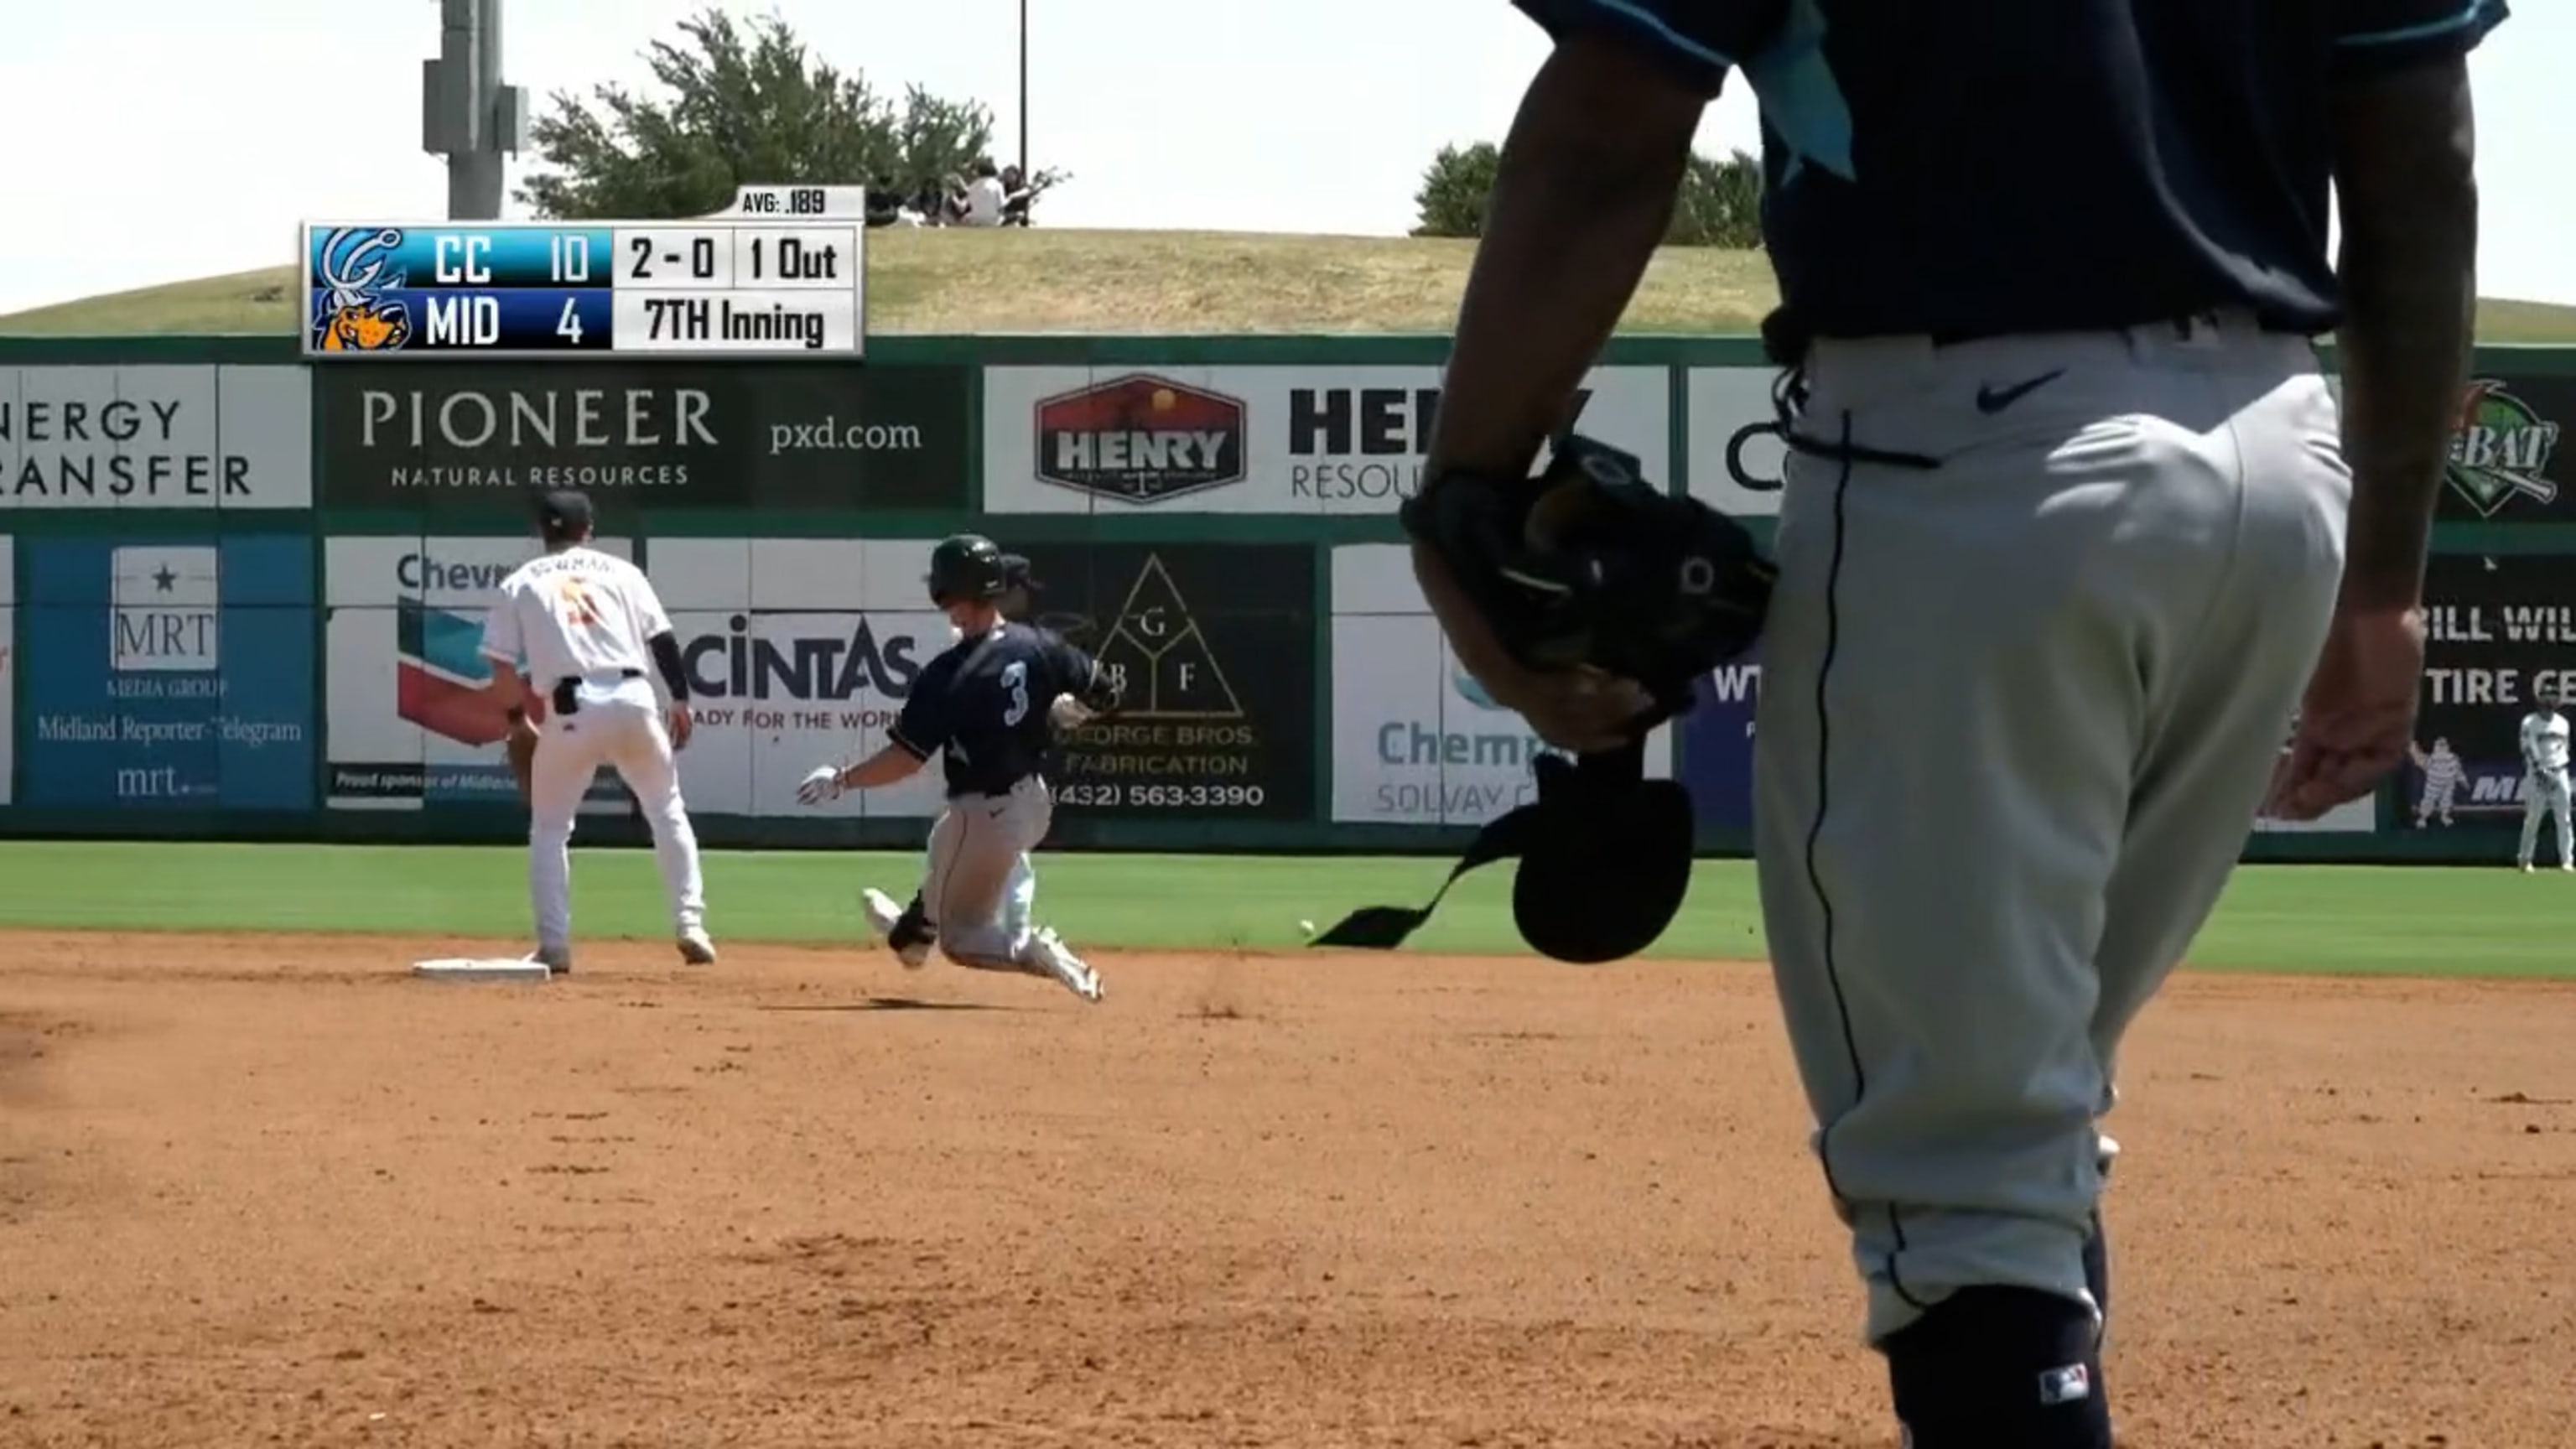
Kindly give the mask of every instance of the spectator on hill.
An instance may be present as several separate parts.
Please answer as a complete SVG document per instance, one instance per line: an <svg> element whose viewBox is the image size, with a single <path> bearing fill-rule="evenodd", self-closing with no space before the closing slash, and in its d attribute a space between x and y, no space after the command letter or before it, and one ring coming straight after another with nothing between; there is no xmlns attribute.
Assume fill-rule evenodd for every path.
<svg viewBox="0 0 2576 1449"><path fill-rule="evenodd" d="M1026 227L1030 225L1030 207L1035 195L1026 182L1023 168L1016 164L1002 168L1000 182L1004 192L1002 225Z"/></svg>
<svg viewBox="0 0 2576 1449"><path fill-rule="evenodd" d="M947 209L943 189L937 180L925 178L916 185L906 209L916 225L935 226L944 224Z"/></svg>
<svg viewBox="0 0 2576 1449"><path fill-rule="evenodd" d="M867 226L873 228L895 225L903 220L905 199L890 175L880 174L872 179L866 188L864 200L864 219Z"/></svg>
<svg viewBox="0 0 2576 1449"><path fill-rule="evenodd" d="M960 224L972 227L997 227L1003 223L1007 195L996 166L990 159L978 161L974 169L974 178L964 189L960 213Z"/></svg>

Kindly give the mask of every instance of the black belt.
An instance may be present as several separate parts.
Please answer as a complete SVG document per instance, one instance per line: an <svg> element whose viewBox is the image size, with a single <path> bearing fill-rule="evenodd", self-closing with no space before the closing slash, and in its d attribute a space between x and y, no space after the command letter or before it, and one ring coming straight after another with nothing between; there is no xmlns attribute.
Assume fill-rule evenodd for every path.
<svg viewBox="0 0 2576 1449"><path fill-rule="evenodd" d="M2214 328L2220 325L2223 315L2217 311L2202 311L2149 319L2136 323L2096 328L2058 330L2128 332L2147 327L2170 327L2178 340L2189 338L2196 327ZM1929 336L1935 348L1946 348L2008 336L2036 335L2025 329L1973 329L1948 332L1934 332ZM2302 329L2277 317L2253 314L2256 328L2259 332L2292 335L2307 335ZM2246 315L2241 309L2225 309L2240 316Z"/></svg>
<svg viewBox="0 0 2576 1449"><path fill-rule="evenodd" d="M550 693L553 712L559 716L570 715L578 710L577 689L583 677L573 676L559 679ZM620 680L639 679L645 677L645 671L635 668L625 668L618 671Z"/></svg>

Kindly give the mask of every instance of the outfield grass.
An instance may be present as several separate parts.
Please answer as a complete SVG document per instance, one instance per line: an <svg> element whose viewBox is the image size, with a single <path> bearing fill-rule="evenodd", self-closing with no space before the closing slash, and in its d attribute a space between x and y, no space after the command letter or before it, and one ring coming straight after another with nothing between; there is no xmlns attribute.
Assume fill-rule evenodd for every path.
<svg viewBox="0 0 2576 1449"><path fill-rule="evenodd" d="M1449 332L1474 244L1470 241L1277 234L1066 230L885 229L868 233L868 323L873 333L1301 334ZM289 334L299 326L298 271L288 266L95 297L0 317L0 335L91 336ZM1750 333L1776 297L1768 261L1760 252L1668 247L1658 255L1621 327L1628 334ZM2490 299L2479 304L2478 335L2485 342L2576 342L2576 307Z"/></svg>
<svg viewBox="0 0 2576 1449"><path fill-rule="evenodd" d="M511 938L527 931L522 852L507 848L236 846L0 843L0 927L147 930L298 930ZM2243 869L2192 957L2201 969L2347 974L2541 977L2576 975L2576 946L2564 924L2576 918L2576 879L2484 869L2262 866ZM1068 854L1042 859L1040 915L1087 948L1293 948L1301 917L1324 924L1358 904L1416 903L1435 888L1448 865L1431 859L1282 858ZM919 870L917 857L874 854L724 852L707 857L712 925L721 939L785 942L850 940L859 929L853 896L864 883L901 895ZM1702 862L1689 906L1654 955L1748 960L1763 954L1750 864ZM591 937L656 937L663 909L649 853L601 849L576 854L576 932ZM1414 942L1422 951L1485 954L1522 951L1508 919L1508 874L1488 869L1464 882Z"/></svg>

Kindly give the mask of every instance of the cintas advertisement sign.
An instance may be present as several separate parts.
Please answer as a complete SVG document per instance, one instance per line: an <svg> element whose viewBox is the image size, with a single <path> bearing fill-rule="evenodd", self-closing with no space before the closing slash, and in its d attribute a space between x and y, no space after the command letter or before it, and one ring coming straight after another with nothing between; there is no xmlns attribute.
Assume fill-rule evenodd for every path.
<svg viewBox="0 0 2576 1449"><path fill-rule="evenodd" d="M944 509L967 506L971 371L961 367L808 364L689 366L585 363L423 365L381 369L323 369L312 375L320 413L322 499L326 506L414 512L435 520L523 518L529 493L555 487L589 490L602 505L666 510L773 508L793 510Z"/></svg>
<svg viewBox="0 0 2576 1449"><path fill-rule="evenodd" d="M923 668L951 643L946 618L928 603L922 580L935 539L672 538L652 541L646 567L672 618L692 692L697 734L679 760L683 794L694 811L767 816L923 817L937 814L945 794L937 761L902 784L807 807L795 798L798 782L816 765L854 760L884 745Z"/></svg>

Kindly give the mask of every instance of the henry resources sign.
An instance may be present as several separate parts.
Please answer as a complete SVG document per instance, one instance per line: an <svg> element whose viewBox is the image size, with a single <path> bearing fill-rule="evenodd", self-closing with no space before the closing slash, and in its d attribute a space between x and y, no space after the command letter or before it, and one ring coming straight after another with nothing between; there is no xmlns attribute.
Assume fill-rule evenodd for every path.
<svg viewBox="0 0 2576 1449"><path fill-rule="evenodd" d="M985 508L991 513L1082 513L1145 509L1181 513L1389 515L1417 490L1440 396L1441 373L1437 367L996 367L984 371ZM1639 456L1651 480L1671 478L1668 374L1657 368L1601 368L1586 376L1576 430Z"/></svg>

